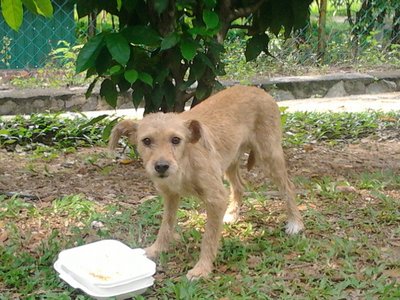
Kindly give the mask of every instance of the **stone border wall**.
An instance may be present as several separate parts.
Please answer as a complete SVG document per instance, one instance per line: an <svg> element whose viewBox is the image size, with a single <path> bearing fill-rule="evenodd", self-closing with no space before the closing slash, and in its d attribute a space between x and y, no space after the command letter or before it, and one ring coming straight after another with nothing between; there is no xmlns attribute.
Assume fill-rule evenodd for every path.
<svg viewBox="0 0 400 300"><path fill-rule="evenodd" d="M278 100L287 100L311 98L334 97L344 97L349 95L370 94L387 93L400 91L400 71L396 72L372 73L366 74L352 73L312 76L290 77L269 78L254 80L252 84L261 87L271 93ZM94 92L90 98L86 99L85 96L86 87L58 89L29 89L17 90L12 89L0 90L0 115L28 114L41 112L90 111L112 109L104 101L100 99L98 92ZM118 108L133 108L129 93L119 96L118 103ZM228 86L240 83L239 82L228 81L222 83Z"/></svg>
<svg viewBox="0 0 400 300"><path fill-rule="evenodd" d="M282 100L287 100L313 98L325 98L343 97L351 95L387 93L400 91L400 71L398 72L372 73L368 74L350 73L312 76L290 77L280 77L254 81L253 84L261 87L273 95L277 101ZM236 84L232 82L227 82L228 85Z"/></svg>

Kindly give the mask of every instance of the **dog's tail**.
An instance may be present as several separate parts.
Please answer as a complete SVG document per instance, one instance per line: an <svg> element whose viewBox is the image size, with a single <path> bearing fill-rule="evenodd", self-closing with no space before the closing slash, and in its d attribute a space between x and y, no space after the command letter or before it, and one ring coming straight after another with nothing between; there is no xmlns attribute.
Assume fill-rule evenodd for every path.
<svg viewBox="0 0 400 300"><path fill-rule="evenodd" d="M251 150L248 157L247 164L247 170L249 171L254 167L255 163L255 155L253 150Z"/></svg>
<svg viewBox="0 0 400 300"><path fill-rule="evenodd" d="M118 144L119 139L123 136L129 137L128 138L129 142L133 144L137 143L136 142L135 137L136 139L136 134L137 124L135 121L131 120L124 120L120 122L112 129L110 136L108 146L110 150L112 150L116 148Z"/></svg>

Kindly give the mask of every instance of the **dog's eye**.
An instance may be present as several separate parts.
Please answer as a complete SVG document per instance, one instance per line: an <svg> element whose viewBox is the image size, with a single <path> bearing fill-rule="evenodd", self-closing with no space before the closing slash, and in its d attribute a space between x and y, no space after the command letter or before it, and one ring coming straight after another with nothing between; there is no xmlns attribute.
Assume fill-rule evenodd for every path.
<svg viewBox="0 0 400 300"><path fill-rule="evenodd" d="M177 145L181 142L181 138L177 137L173 137L171 140L171 143L175 145Z"/></svg>
<svg viewBox="0 0 400 300"><path fill-rule="evenodd" d="M142 143L146 146L150 146L151 144L152 143L150 138L144 138L142 141Z"/></svg>

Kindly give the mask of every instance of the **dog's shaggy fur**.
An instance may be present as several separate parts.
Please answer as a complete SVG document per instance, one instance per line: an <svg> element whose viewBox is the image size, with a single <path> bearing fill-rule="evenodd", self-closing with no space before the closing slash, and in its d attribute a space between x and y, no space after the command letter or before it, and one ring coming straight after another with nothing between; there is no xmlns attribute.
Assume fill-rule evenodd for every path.
<svg viewBox="0 0 400 300"><path fill-rule="evenodd" d="M146 170L157 189L164 199L164 213L161 226L156 241L145 251L149 257L156 257L161 251L166 251L173 237L179 200L182 196L191 195L201 199L204 203L207 215L207 222L202 241L199 261L187 274L188 278L193 279L206 276L211 272L216 255L224 221L234 223L238 218L244 187L239 171L240 158L244 152L249 151L248 170L256 163L261 166L277 185L287 205L288 223L285 231L289 234L296 234L304 228L296 203L293 185L288 177L281 142L281 124L279 108L271 96L264 91L255 87L235 86L217 93L188 111L179 114L171 113L161 113L149 114L139 121L124 120L115 126L110 137L110 147L115 148L121 135L127 136L131 144L136 144ZM224 174L230 183L231 194L229 198L223 183Z"/></svg>

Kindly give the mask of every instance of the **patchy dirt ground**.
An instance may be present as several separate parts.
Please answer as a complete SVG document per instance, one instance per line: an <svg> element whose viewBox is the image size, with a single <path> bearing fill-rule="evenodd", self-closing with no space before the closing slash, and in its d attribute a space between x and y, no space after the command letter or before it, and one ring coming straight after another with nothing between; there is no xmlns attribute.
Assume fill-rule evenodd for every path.
<svg viewBox="0 0 400 300"><path fill-rule="evenodd" d="M55 158L33 157L23 152L19 153L13 153L0 150L0 193L16 193L33 196L40 202L48 202L65 195L76 194L83 194L90 200L111 202L120 201L134 204L156 193L151 182L147 178L140 161L134 161L128 164L117 163L103 148L82 148L74 153L62 154ZM355 144L343 144L338 146L318 145L306 145L301 148L295 148L285 149L289 171L292 176L312 177L316 178L328 176L336 180L350 180L353 174L365 172L374 172L382 170L392 170L396 173L400 173L400 140L378 141L367 139ZM245 178L253 185L258 185L264 180L257 168L249 173L243 172Z"/></svg>
<svg viewBox="0 0 400 300"><path fill-rule="evenodd" d="M319 257L309 263L299 259L302 247L284 251L287 262L277 274L269 275L274 281L283 280L288 287L299 286L302 293L324 276L334 283L346 282L342 270L346 264L354 264L354 280L377 281L382 272L389 282L399 282L399 250L398 219L396 213L400 196L400 190L390 188L383 193L397 201L388 203L367 190L357 190L357 195L353 200L345 199L332 205L332 199L321 196L301 203L298 207L304 214L308 213L307 238L310 242L311 252ZM104 148L82 148L73 153L59 155L53 158L24 153L0 151L0 195L6 193L18 193L37 198L33 201L38 209L51 206L53 200L65 195L80 194L101 204L120 202L130 208L156 194L151 182L147 178L140 161L134 161L128 164L115 161ZM390 170L396 174L400 174L400 139L381 141L366 139L357 143L332 146L324 144L309 144L302 147L285 149L288 166L291 176L319 179L328 175L332 182L348 180L352 184L360 173L386 171ZM22 209L15 218L15 226L19 229L17 234L5 226L12 218L0 220L0 247L17 239L20 251L27 251L38 260L43 254L41 244L50 238L54 228L59 232L57 238L64 243L75 234L70 230L74 225L84 229L83 220L69 216L62 211L41 216L30 215ZM244 208L243 213L247 221L227 229L223 232L228 241L225 245L227 253L237 247L234 242L240 236L240 245L251 249L260 239L259 234L266 235L273 254L281 250L282 239L273 233L278 224L284 224L284 203L280 201L267 201L267 205L254 201L251 205ZM181 277L188 262L193 260L192 254L182 240L177 248L180 252L165 265L157 268L156 285L148 299L159 299L158 289L163 291L165 279ZM232 285L242 285L241 275L253 279L259 277L259 272L243 271L238 274L238 265L234 258L224 260L216 266L217 274L237 274ZM256 187L264 182L259 170L255 169L248 173L243 170L250 187ZM335 242L350 241L355 244L348 262L340 254L342 245ZM129 234L126 223L113 230L112 237L124 241ZM264 258L263 254L257 252L246 260L246 264L252 271ZM82 230L82 238L87 242L98 240L99 236L94 228ZM18 289L11 289L0 281L0 293L6 291L14 296L9 299L19 299ZM153 225L140 232L140 241L144 241L156 232ZM191 218L183 218L179 226L190 232L189 228L197 226ZM348 293L356 295L345 299L361 299L362 290L348 288ZM384 270L375 275L368 275L366 269ZM189 234L184 236L194 248L196 243ZM252 235L243 234L247 229L248 223L252 224ZM326 257L333 247L339 256ZM368 214L367 207L374 207L374 214ZM322 212L324 217L320 219L317 210ZM305 197L313 191L304 191ZM293 269L302 269L294 275ZM102 212L106 207L99 205ZM370 223L366 218L374 218ZM119 211L112 214L123 214ZM323 243L315 242L322 239Z"/></svg>

